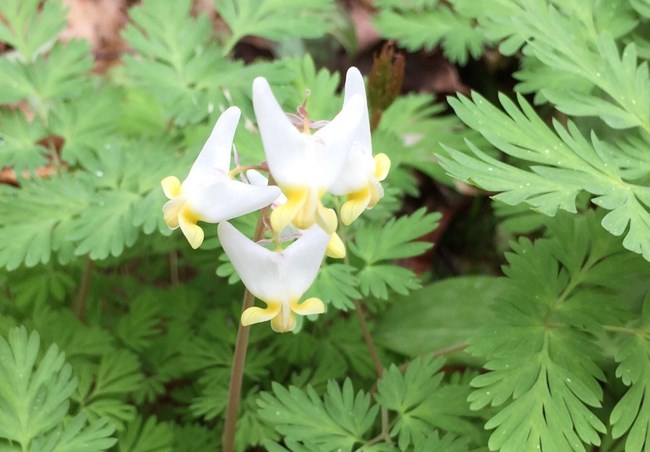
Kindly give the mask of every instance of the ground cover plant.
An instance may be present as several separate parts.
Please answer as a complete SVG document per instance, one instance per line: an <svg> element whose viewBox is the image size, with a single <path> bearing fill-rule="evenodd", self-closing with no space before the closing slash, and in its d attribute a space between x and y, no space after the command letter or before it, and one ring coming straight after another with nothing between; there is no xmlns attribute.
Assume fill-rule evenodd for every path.
<svg viewBox="0 0 650 452"><path fill-rule="evenodd" d="M650 451L650 50L650 0L411 0L407 1L187 0L3 0L0 4L0 410L0 450L15 451L423 451Z"/></svg>

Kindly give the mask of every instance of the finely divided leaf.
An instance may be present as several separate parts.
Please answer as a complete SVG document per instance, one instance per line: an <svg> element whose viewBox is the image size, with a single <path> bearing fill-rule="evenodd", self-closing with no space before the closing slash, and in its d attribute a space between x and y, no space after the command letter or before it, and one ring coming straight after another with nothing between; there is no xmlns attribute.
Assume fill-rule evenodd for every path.
<svg viewBox="0 0 650 452"><path fill-rule="evenodd" d="M471 383L476 389L469 397L472 409L494 406L498 411L485 426L494 430L489 443L490 449L508 451L533 450L585 450L585 444L600 445L600 435L606 431L605 425L594 413L593 408L600 407L603 396L600 382L606 378L596 363L600 355L595 341L602 332L602 323L617 324L625 315L609 308L620 301L620 294L629 292L630 286L614 284L601 277L621 265L617 258L621 248L611 236L597 233L597 215L590 214L573 221L569 216L562 216L551 226L552 236L533 243L524 238L512 245L514 252L506 254L509 264L503 271L507 276L504 291L495 305L496 323L485 326L471 341L471 351L475 354L487 358L486 373L475 378ZM635 270L638 278L648 271L645 264Z"/></svg>
<svg viewBox="0 0 650 452"><path fill-rule="evenodd" d="M65 363L65 357L55 344L51 345L39 361L40 337L35 331L28 335L24 328L14 328L9 333L8 342L0 336L0 437L21 445L23 450L27 450L34 439L60 425L67 413L69 405L69 398L77 385L77 380L73 378L70 365Z"/></svg>
<svg viewBox="0 0 650 452"><path fill-rule="evenodd" d="M502 192L494 197L512 206L524 202L545 214L554 216L558 209L575 212L575 198L579 192L586 191L595 196L593 202L611 212L602 219L602 226L616 237L627 232L623 243L625 247L650 259L650 193L647 187L624 180L628 173L617 168L617 160L611 147L597 138L593 133L588 141L573 123L569 122L566 129L555 120L553 124L555 132L548 128L523 97L518 96L519 107L504 96L499 97L507 114L494 107L478 94L474 93L471 100L463 96L450 100L450 104L465 123L481 132L494 146L522 162L523 169L488 156L468 142L470 148L476 157L448 149L449 157L440 156L441 163L453 176L488 190Z"/></svg>
<svg viewBox="0 0 650 452"><path fill-rule="evenodd" d="M215 5L220 15L230 28L232 34L228 41L233 45L241 38L249 35L262 37L274 40L284 40L292 38L319 38L332 28L333 23L331 17L336 5L332 0L313 0L308 3L298 0L269 0L262 2L251 0L215 0Z"/></svg>
<svg viewBox="0 0 650 452"><path fill-rule="evenodd" d="M273 382L273 393L262 393L258 402L260 409L260 416L265 420L275 425L276 430L282 434L288 441L300 441L320 450L338 449L344 451L352 451L354 445L362 442L365 434L372 426L379 407L371 404L369 395L360 390L355 396L351 382L347 379L341 389L335 382L329 382L326 395L321 399L311 386L303 390L293 386L287 388Z"/></svg>

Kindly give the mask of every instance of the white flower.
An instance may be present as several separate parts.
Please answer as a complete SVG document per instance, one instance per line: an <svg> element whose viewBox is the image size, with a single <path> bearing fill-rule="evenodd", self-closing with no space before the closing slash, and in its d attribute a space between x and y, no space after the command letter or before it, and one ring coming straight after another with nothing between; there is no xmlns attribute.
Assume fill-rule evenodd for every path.
<svg viewBox="0 0 650 452"><path fill-rule="evenodd" d="M330 236L330 240L327 247L326 254L329 257L340 259L345 257L346 253L346 248L342 241L336 232L333 232ZM256 170L247 170L246 175L251 184L255 185L264 186L268 186L268 179ZM290 237L301 234L299 233L303 232L290 224L281 231L277 232L282 240L286 237ZM282 193L272 204L272 209L275 209L283 205L287 202L287 198Z"/></svg>
<svg viewBox="0 0 650 452"><path fill-rule="evenodd" d="M325 126L312 135L307 126L302 133L294 127L277 102L266 79L257 77L253 84L253 103L269 168L276 182L287 198L287 202L273 211L271 215L271 226L276 232L280 232L290 223L300 229L309 229L315 222L331 235L336 229L338 220L334 211L323 206L321 199L338 177L347 161L353 137L362 116L364 99L360 96L350 96L339 114Z"/></svg>
<svg viewBox="0 0 650 452"><path fill-rule="evenodd" d="M310 298L299 304L300 299L312 284L319 270L330 236L319 227L315 226L304 232L302 236L284 250L277 252L271 251L252 241L227 222L218 225L219 239L225 251L244 284L254 296L266 303L266 308L250 307L243 312L241 320L242 325L249 325L270 320L272 328L278 332L292 331L296 323L294 314L304 315L324 313L324 303L318 298Z"/></svg>
<svg viewBox="0 0 650 452"><path fill-rule="evenodd" d="M172 229L180 228L194 250L204 241L204 232L197 222L219 223L265 207L274 201L281 193L277 187L263 187L251 185L232 179L229 174L232 144L235 132L240 116L240 109L231 106L218 119L211 134L193 165L186 179L181 183L177 177L169 176L162 180L161 184L168 201L163 207L164 221Z"/></svg>
<svg viewBox="0 0 650 452"><path fill-rule="evenodd" d="M347 103L354 101L360 96L363 100L363 107L362 118L355 133L348 159L341 174L330 189L331 193L338 195L347 195L347 200L343 205L340 213L342 222L347 225L351 223L367 208L373 208L383 195L383 189L380 182L385 179L390 168L390 160L386 154L377 154L373 159L370 127L364 82L359 70L353 67L347 71L346 78L344 101L344 108Z"/></svg>

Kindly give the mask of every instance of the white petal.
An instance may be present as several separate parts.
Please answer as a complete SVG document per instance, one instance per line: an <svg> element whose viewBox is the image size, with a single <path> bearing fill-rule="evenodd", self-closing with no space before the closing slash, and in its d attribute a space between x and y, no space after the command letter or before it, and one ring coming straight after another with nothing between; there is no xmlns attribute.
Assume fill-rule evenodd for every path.
<svg viewBox="0 0 650 452"><path fill-rule="evenodd" d="M348 158L342 171L337 179L330 189L331 193L337 195L345 195L351 192L357 191L367 185L369 177L373 177L374 163L372 155L369 155L355 143L351 149Z"/></svg>
<svg viewBox="0 0 650 452"><path fill-rule="evenodd" d="M282 274L283 268L282 262L284 259L281 253L273 252L252 241L227 222L218 224L218 235L222 246L244 284L253 295L266 302L289 302L286 298L286 288L284 287Z"/></svg>
<svg viewBox="0 0 650 452"><path fill-rule="evenodd" d="M319 130L313 135L313 139L317 142L323 143L326 148L325 153L320 153L321 161L319 170L322 188L329 189L338 177L346 162L352 143L356 131L361 119L363 107L365 99L358 95L353 95L344 105L340 113L331 121L326 126Z"/></svg>
<svg viewBox="0 0 650 452"><path fill-rule="evenodd" d="M268 83L264 78L258 77L253 81L253 103L259 129L269 167L276 180L280 182L291 177L291 170L287 167L293 165L296 159L300 159L305 145L305 140L300 132L292 125L274 96Z"/></svg>
<svg viewBox="0 0 650 452"><path fill-rule="evenodd" d="M344 104L351 100L354 95L359 95L364 99L361 119L358 127L357 128L354 140L367 152L371 154L372 152L371 135L365 85L362 75L356 67L352 67L347 70L344 97Z"/></svg>
<svg viewBox="0 0 650 452"><path fill-rule="evenodd" d="M246 176L252 185L259 186L268 186L268 179L263 175L259 172L255 170L246 170ZM281 194L272 202L274 208L287 202L287 197L283 193L279 193Z"/></svg>
<svg viewBox="0 0 650 452"><path fill-rule="evenodd" d="M287 248L283 253L286 259L286 275L288 276L287 287L289 298L293 301L300 299L313 283L316 277L325 254L330 238L331 237L318 226L314 226L304 232L302 236Z"/></svg>
<svg viewBox="0 0 650 452"><path fill-rule="evenodd" d="M204 222L217 223L231 219L260 209L267 206L280 196L281 192L279 188L275 186L268 187L251 185L225 177L217 178L217 181L195 190L187 199L187 203L193 211L197 213Z"/></svg>
<svg viewBox="0 0 650 452"><path fill-rule="evenodd" d="M192 177L197 170L203 170L212 171L216 169L225 172L229 172L233 140L241 112L238 107L230 107L221 114L216 123L210 135L190 171L188 178Z"/></svg>

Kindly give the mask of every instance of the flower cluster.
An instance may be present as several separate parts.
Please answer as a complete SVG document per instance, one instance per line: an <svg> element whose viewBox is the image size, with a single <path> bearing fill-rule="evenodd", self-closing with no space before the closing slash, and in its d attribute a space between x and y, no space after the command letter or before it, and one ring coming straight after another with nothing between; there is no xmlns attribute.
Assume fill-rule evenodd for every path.
<svg viewBox="0 0 650 452"><path fill-rule="evenodd" d="M384 153L373 156L364 81L356 67L347 71L343 106L339 114L312 134L313 124L305 114L292 120L281 108L265 78L257 78L253 84L253 103L267 162L255 168L268 171L269 179L247 167L238 166L231 170L232 143L240 115L238 107L231 107L223 112L186 178L182 183L173 175L161 181L164 192L169 201L163 207L164 220L171 229L179 228L193 248L198 248L204 240L204 232L197 222L218 223L218 236L223 248L249 291L266 304L266 308L250 307L242 315L241 322L244 326L269 320L274 331L282 332L291 331L296 325L295 314L302 315L324 313L324 303L316 297L299 302L316 277L324 256L341 257L345 256L345 246L336 233L339 219L348 226L366 209L373 207L383 195L381 182L387 175L391 162ZM245 236L227 221L270 205L272 209L268 222L275 249L271 250ZM338 214L323 204L323 197L326 193L347 197ZM296 237L295 241L283 250L282 243ZM239 181L236 176L246 171L246 177Z"/></svg>

